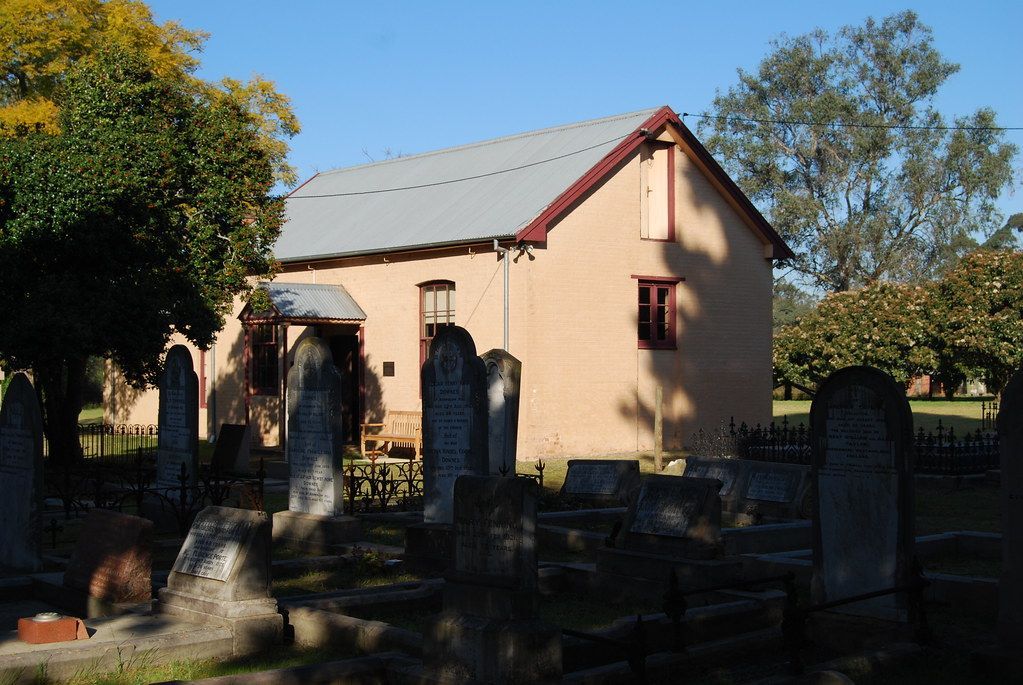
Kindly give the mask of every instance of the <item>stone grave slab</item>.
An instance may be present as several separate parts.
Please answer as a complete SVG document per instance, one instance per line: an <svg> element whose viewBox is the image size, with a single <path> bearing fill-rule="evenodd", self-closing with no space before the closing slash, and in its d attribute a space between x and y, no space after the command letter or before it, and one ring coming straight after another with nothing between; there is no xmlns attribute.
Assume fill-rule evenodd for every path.
<svg viewBox="0 0 1023 685"><path fill-rule="evenodd" d="M251 428L246 424L235 424L223 423L220 428L214 448L211 463L213 470L222 473L230 473L246 475L250 472L251 436Z"/></svg>
<svg viewBox="0 0 1023 685"><path fill-rule="evenodd" d="M728 459L709 457L690 456L685 459L685 468L683 472L684 477L716 479L722 483L719 495L723 501L727 499L734 500L737 496L736 482L740 479L740 467L744 461L737 459Z"/></svg>
<svg viewBox="0 0 1023 685"><path fill-rule="evenodd" d="M312 337L301 340L295 352L295 363L288 373L286 454L289 470L289 509L274 515L274 539L311 553L328 553L345 542L358 539L361 530L357 518L343 515L344 498L342 460L344 441L341 411L341 375L334 364L329 347L322 339Z"/></svg>
<svg viewBox="0 0 1023 685"><path fill-rule="evenodd" d="M234 631L235 653L247 653L280 641L284 622L270 593L271 573L271 518L264 512L212 506L204 509L197 515L169 574L167 586L159 591L158 612L205 624L229 627Z"/></svg>
<svg viewBox="0 0 1023 685"><path fill-rule="evenodd" d="M37 570L40 563L40 523L43 489L42 438L42 420L36 393L26 375L18 372L13 378L0 405L0 522L0 567L29 571Z"/></svg>
<svg viewBox="0 0 1023 685"><path fill-rule="evenodd" d="M560 493L561 497L589 503L595 506L619 506L628 503L630 496L638 486L640 478L638 460L618 459L573 459L568 461L566 478Z"/></svg>
<svg viewBox="0 0 1023 685"><path fill-rule="evenodd" d="M1001 476L1002 540L1002 573L999 584L998 634L1003 647L1014 651L1018 659L1023 650L1023 371L1018 371L1012 378L1002 393L1001 407L997 421L999 436Z"/></svg>
<svg viewBox="0 0 1023 685"><path fill-rule="evenodd" d="M811 441L813 452L813 477L816 485L812 589L815 601L832 601L908 583L912 579L913 527L912 415L902 387L888 375L869 367L851 367L834 372L820 387L811 407ZM845 606L841 611L891 620L907 619L905 594L895 594Z"/></svg>
<svg viewBox="0 0 1023 685"><path fill-rule="evenodd" d="M89 513L81 529L77 542L62 578L63 587L77 594L72 613L84 613L88 618L118 613L117 604L148 602L152 596L152 563L153 523L147 519L103 509L93 509Z"/></svg>
<svg viewBox="0 0 1023 685"><path fill-rule="evenodd" d="M183 345L175 345L167 353L163 372L158 381L159 395L156 487L162 490L170 497L180 498L180 474L184 464L190 487L196 483L198 475L198 378L194 370L192 358L188 348Z"/></svg>
<svg viewBox="0 0 1023 685"><path fill-rule="evenodd" d="M521 361L503 349L492 349L480 356L486 367L488 385L489 471L490 475L502 475L515 472L516 464L521 368Z"/></svg>
<svg viewBox="0 0 1023 685"><path fill-rule="evenodd" d="M429 624L424 634L424 658L426 675L446 682L463 681L513 683L561 681L561 630L536 619L537 568L535 539L537 485L532 479L494 476L460 476L455 483L453 515L454 555L452 566L446 575L443 612Z"/></svg>
<svg viewBox="0 0 1023 685"><path fill-rule="evenodd" d="M812 515L809 489L810 479L810 468L802 465L744 460L743 469L742 489L736 504L736 513L751 513L776 518L808 518Z"/></svg>

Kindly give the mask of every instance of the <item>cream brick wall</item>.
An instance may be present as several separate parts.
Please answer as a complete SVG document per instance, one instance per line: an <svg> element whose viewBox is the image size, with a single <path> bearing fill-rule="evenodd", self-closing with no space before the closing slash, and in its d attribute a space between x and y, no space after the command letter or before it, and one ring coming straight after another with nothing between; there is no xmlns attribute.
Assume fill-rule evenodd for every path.
<svg viewBox="0 0 1023 685"><path fill-rule="evenodd" d="M655 387L662 385L665 446L680 447L698 427L710 428L731 418L752 423L769 421L771 405L771 268L762 243L681 150L676 152L676 242L641 240L641 179L639 154L631 157L551 228L546 245L537 245L532 260L523 254L511 267L510 352L523 361L519 443L520 459L555 454L582 455L652 449ZM384 409L419 410L419 283L446 279L456 282L456 322L471 332L479 353L502 345L502 263L489 248L478 246L342 260L314 265L288 266L278 277L278 281L342 284L368 314L364 329L368 417L378 417ZM676 288L678 350L640 350L637 345L637 284L633 275L685 278ZM239 302L216 343L217 422L244 420L244 376ZM276 405L256 398L251 415L265 444L276 444ZM118 405L118 411L136 421L155 412L155 402L143 395L130 410ZM395 362L395 377L382 377L383 361ZM291 350L303 329L290 326L288 344ZM213 419L203 416L200 431Z"/></svg>

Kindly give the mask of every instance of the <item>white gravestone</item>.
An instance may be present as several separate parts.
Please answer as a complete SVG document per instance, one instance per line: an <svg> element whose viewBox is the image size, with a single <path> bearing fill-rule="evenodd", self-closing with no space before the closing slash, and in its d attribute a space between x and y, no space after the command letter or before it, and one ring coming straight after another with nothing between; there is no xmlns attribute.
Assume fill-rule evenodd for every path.
<svg viewBox="0 0 1023 685"><path fill-rule="evenodd" d="M521 369L521 361L503 349L492 349L480 356L486 366L488 386L489 468L490 475L514 474L516 469L517 439Z"/></svg>

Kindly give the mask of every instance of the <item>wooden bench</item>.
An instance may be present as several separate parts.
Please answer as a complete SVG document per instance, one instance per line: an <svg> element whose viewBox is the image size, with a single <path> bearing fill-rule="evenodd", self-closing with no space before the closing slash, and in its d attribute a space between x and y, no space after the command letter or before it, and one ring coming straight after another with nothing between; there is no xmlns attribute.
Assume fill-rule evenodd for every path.
<svg viewBox="0 0 1023 685"><path fill-rule="evenodd" d="M422 449L422 413L418 411L397 411L387 410L382 423L361 423L361 453L363 457L379 455L385 455L395 447L404 447L413 449L414 458L421 459Z"/></svg>

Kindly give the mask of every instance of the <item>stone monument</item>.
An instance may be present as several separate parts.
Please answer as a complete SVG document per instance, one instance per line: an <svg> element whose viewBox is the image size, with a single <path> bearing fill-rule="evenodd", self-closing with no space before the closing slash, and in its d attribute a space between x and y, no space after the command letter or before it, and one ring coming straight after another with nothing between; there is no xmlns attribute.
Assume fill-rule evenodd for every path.
<svg viewBox="0 0 1023 685"><path fill-rule="evenodd" d="M561 681L561 630L543 623L536 618L537 562L535 537L537 485L532 479L494 476L460 476L454 486L454 555L452 567L447 572L444 593L444 611L428 627L423 636L426 672L444 682L524 683Z"/></svg>
<svg viewBox="0 0 1023 685"><path fill-rule="evenodd" d="M1002 573L999 583L999 600L998 633L1004 647L1016 653L1017 665L1023 666L1023 628L1023 371L1018 371L1012 378L1002 393L1001 407L997 421L1000 444L1002 531Z"/></svg>
<svg viewBox="0 0 1023 685"><path fill-rule="evenodd" d="M219 431L211 460L211 467L215 472L247 475L250 470L251 438L251 430L248 424L235 424L223 423Z"/></svg>
<svg viewBox="0 0 1023 685"><path fill-rule="evenodd" d="M25 374L19 373L13 377L0 407L0 522L0 566L19 570L36 571L40 562L40 522L43 487L42 440L42 420L36 393Z"/></svg>
<svg viewBox="0 0 1023 685"><path fill-rule="evenodd" d="M314 553L328 553L344 543L358 539L360 532L359 520L343 513L344 499L342 461L344 442L341 412L341 375L333 363L330 349L322 339L312 337L301 340L295 351L295 363L289 371L287 379L287 429L286 452L289 469L289 510L274 514L273 538L290 546Z"/></svg>
<svg viewBox="0 0 1023 685"><path fill-rule="evenodd" d="M832 374L820 387L811 407L812 476L816 492L813 521L813 574L812 591L815 602L832 601L909 583L913 578L913 521L912 416L903 388L888 375L876 369L862 366L845 368ZM907 620L907 599L903 592L844 606L838 611L890 620Z"/></svg>
<svg viewBox="0 0 1023 685"><path fill-rule="evenodd" d="M489 465L489 475L515 474L516 464L521 366L521 361L503 349L492 349L480 356L486 367L488 387Z"/></svg>
<svg viewBox="0 0 1023 685"><path fill-rule="evenodd" d="M191 354L184 345L175 345L167 353L164 370L158 381L159 395L156 487L175 500L180 499L181 468L184 464L190 487L196 483L198 475L198 378L194 370Z"/></svg>
<svg viewBox="0 0 1023 685"><path fill-rule="evenodd" d="M639 461L634 459L573 459L568 461L566 477L560 492L561 497L579 501L598 506L620 506L628 504L630 496L638 486L640 481Z"/></svg>
<svg viewBox="0 0 1023 685"><path fill-rule="evenodd" d="M424 523L406 527L406 560L415 566L444 568L451 555L451 526L453 514L453 496L455 480L462 475L485 475L489 472L488 434L487 373L483 361L477 356L474 342L466 330L456 326L443 327L431 342L430 351L421 371L423 404L423 471Z"/></svg>
<svg viewBox="0 0 1023 685"><path fill-rule="evenodd" d="M277 611L277 602L271 595L271 519L267 513L223 507L211 506L204 509L197 515L176 559L165 587L159 590L158 612L199 623L229 627L234 631L234 655L254 653L282 640L283 618Z"/></svg>

